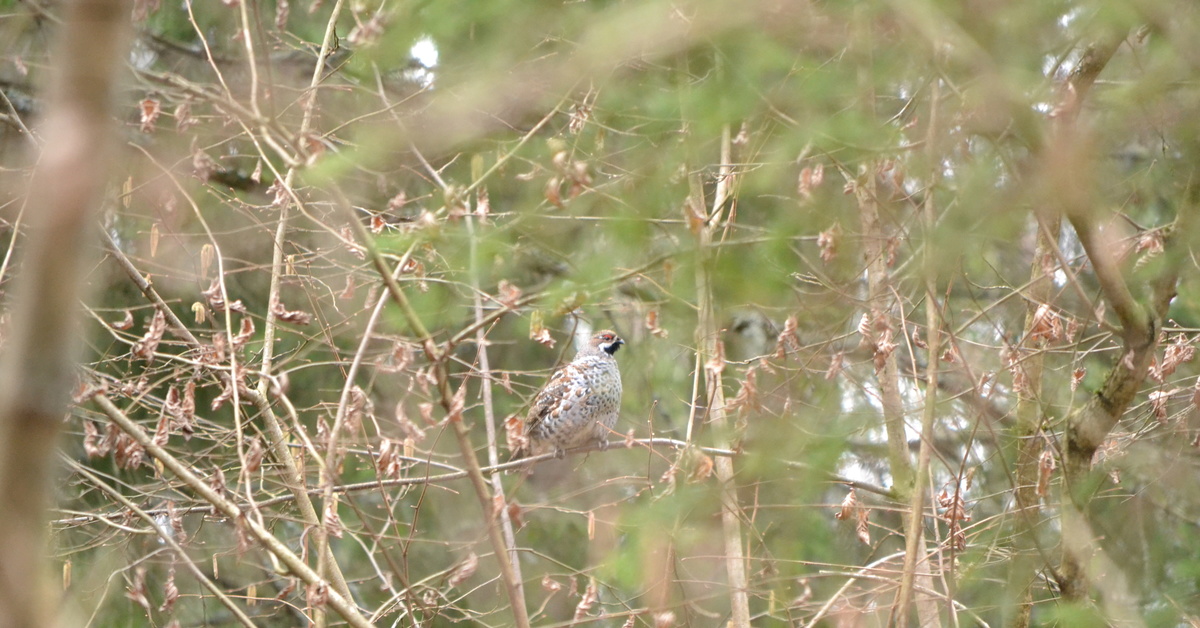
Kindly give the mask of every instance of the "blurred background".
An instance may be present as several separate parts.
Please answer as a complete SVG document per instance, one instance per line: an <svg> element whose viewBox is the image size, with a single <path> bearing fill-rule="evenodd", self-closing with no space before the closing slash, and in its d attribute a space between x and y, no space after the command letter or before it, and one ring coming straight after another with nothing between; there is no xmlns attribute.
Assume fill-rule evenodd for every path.
<svg viewBox="0 0 1200 628"><path fill-rule="evenodd" d="M556 1L230 0L206 2L139 0L116 123L121 142L91 270L78 402L68 416L51 530L68 603L93 626L236 626L229 602L262 626L338 625L342 620L237 522L222 516L89 400L99 389L167 451L317 569L325 541L354 601L377 626L516 625L486 520L504 530L533 625L630 626L997 626L1196 625L1200 620L1196 391L1197 271L1189 230L1170 227L1196 209L1200 7L1183 1ZM622 336L623 411L608 450L575 453L514 474L490 470L509 458L505 426L521 420L551 370L573 356L580 330L610 328ZM57 2L0 1L0 161L5 177L1 290L18 270L10 255L22 245L21 185L31 166ZM1151 289L1165 282L1178 292L1151 336L1158 344L1078 480L1091 490L1082 497L1061 481L1076 420L1129 354L1123 320L1093 270L1099 253L1151 312ZM491 494L479 495L451 424L459 412ZM1063 543L1066 515L1086 521L1086 550ZM409 310L391 300L381 276L393 274ZM1101 246L1084 249L1075 227L1091 225ZM447 355L435 365L416 320ZM1065 585L1075 562L1085 565L1082 589Z"/></svg>

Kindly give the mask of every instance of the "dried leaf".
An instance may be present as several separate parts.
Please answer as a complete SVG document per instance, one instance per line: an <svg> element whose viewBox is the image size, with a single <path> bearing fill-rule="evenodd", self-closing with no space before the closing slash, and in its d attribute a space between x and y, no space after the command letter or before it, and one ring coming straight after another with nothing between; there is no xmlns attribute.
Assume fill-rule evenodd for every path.
<svg viewBox="0 0 1200 628"><path fill-rule="evenodd" d="M411 365L413 360L412 349L407 343L400 341L395 341L392 352L383 361L377 360L376 365L379 370L386 373L396 373L404 371Z"/></svg>
<svg viewBox="0 0 1200 628"><path fill-rule="evenodd" d="M897 253L900 243L900 239L897 237L892 237L887 239L885 244L886 260L886 266L890 268L895 266L897 258Z"/></svg>
<svg viewBox="0 0 1200 628"><path fill-rule="evenodd" d="M544 195L547 201L560 209L564 207L560 191L561 181L560 177L553 177L548 180L544 189Z"/></svg>
<svg viewBox="0 0 1200 628"><path fill-rule="evenodd" d="M281 31L286 31L290 12L290 5L289 0L277 0L274 22L276 28Z"/></svg>
<svg viewBox="0 0 1200 628"><path fill-rule="evenodd" d="M869 511L863 507L857 510L856 533L858 538L863 544L867 545L871 544L868 520Z"/></svg>
<svg viewBox="0 0 1200 628"><path fill-rule="evenodd" d="M838 510L834 515L837 520L848 520L858 508L856 489L851 488L846 496L841 503Z"/></svg>
<svg viewBox="0 0 1200 628"><path fill-rule="evenodd" d="M476 195L475 214L482 222L486 223L491 212L490 199L488 190L486 186L480 186L477 190Z"/></svg>
<svg viewBox="0 0 1200 628"><path fill-rule="evenodd" d="M168 442L169 438L169 431L171 419L166 413L160 415L152 441L157 445L161 447L165 446Z"/></svg>
<svg viewBox="0 0 1200 628"><path fill-rule="evenodd" d="M143 461L145 453L143 447L130 436L124 433L120 433L117 437L113 450L114 460L118 466L124 469L133 469L139 467Z"/></svg>
<svg viewBox="0 0 1200 628"><path fill-rule="evenodd" d="M271 207L276 208L281 208L286 205L290 198L289 190L283 178L278 178L267 188L266 192L272 199Z"/></svg>
<svg viewBox="0 0 1200 628"><path fill-rule="evenodd" d="M235 350L243 347L253 336L255 328L252 318L246 317L242 317L241 322L240 329L237 335L231 339L231 345Z"/></svg>
<svg viewBox="0 0 1200 628"><path fill-rule="evenodd" d="M229 303L227 307L219 278L214 278L210 284L210 287L202 293L213 310L220 312L227 309L231 312L235 312L244 314L248 312L240 299Z"/></svg>
<svg viewBox="0 0 1200 628"><path fill-rule="evenodd" d="M328 584L323 581L307 585L306 587L305 594L308 606L315 609L325 607L328 602L329 597Z"/></svg>
<svg viewBox="0 0 1200 628"><path fill-rule="evenodd" d="M692 458L693 463L691 471L687 480L692 483L698 483L706 481L712 475L714 468L714 461L712 457L697 451Z"/></svg>
<svg viewBox="0 0 1200 628"><path fill-rule="evenodd" d="M1174 373L1179 365L1191 361L1195 354L1195 349L1184 334L1177 334L1167 346L1161 364L1152 365L1149 371L1150 377L1161 384L1166 377Z"/></svg>
<svg viewBox="0 0 1200 628"><path fill-rule="evenodd" d="M348 274L345 288L338 294L338 299L343 300L347 300L353 298L356 286L354 276L353 274Z"/></svg>
<svg viewBox="0 0 1200 628"><path fill-rule="evenodd" d="M645 325L649 333L653 336L659 338L666 338L668 335L668 331L660 327L659 320L659 313L658 309L652 309L647 312L645 319Z"/></svg>
<svg viewBox="0 0 1200 628"><path fill-rule="evenodd" d="M1036 487L1036 494L1040 497L1046 497L1049 493L1049 487L1053 472L1056 467L1056 462L1052 451L1048 449L1044 449L1039 456L1038 467L1039 472L1038 481Z"/></svg>
<svg viewBox="0 0 1200 628"><path fill-rule="evenodd" d="M418 404L418 408L423 420L428 424L433 425L437 424L433 417L433 403L423 402Z"/></svg>
<svg viewBox="0 0 1200 628"><path fill-rule="evenodd" d="M1073 317L1067 318L1067 323L1065 329L1065 340L1068 342L1074 342L1081 327L1081 325L1078 320Z"/></svg>
<svg viewBox="0 0 1200 628"><path fill-rule="evenodd" d="M1135 263L1135 269L1140 269L1152 260L1160 256L1164 250L1164 245L1162 233L1156 230L1142 232L1138 237L1134 252L1141 254Z"/></svg>
<svg viewBox="0 0 1200 628"><path fill-rule="evenodd" d="M461 422L463 419L463 413L465 405L465 400L467 389L466 382L458 388L451 401L451 405L448 411L448 420L455 422Z"/></svg>
<svg viewBox="0 0 1200 628"><path fill-rule="evenodd" d="M777 340L774 357L779 360L784 360L789 352L794 353L799 351L800 347L800 342L798 336L798 319L796 315L790 315L785 322L783 331L778 335Z"/></svg>
<svg viewBox="0 0 1200 628"><path fill-rule="evenodd" d="M1171 396L1181 390L1177 388L1166 391L1152 391L1148 396L1153 415L1161 423L1166 423L1168 416L1167 404Z"/></svg>
<svg viewBox="0 0 1200 628"><path fill-rule="evenodd" d="M560 172L564 172L567 170L570 159L569 153L564 149L559 149L552 155L552 164L555 169ZM551 140L554 142L558 142L558 140ZM563 145L560 141L559 145Z"/></svg>
<svg viewBox="0 0 1200 628"><path fill-rule="evenodd" d="M216 492L221 495L226 495L226 484L223 470L218 467L214 467L212 473L207 480L207 484Z"/></svg>
<svg viewBox="0 0 1200 628"><path fill-rule="evenodd" d="M163 587L163 602L159 609L160 612L171 612L180 595L180 593L175 582L176 571L174 565L171 565L168 570L166 581Z"/></svg>
<svg viewBox="0 0 1200 628"><path fill-rule="evenodd" d="M373 404L361 387L355 384L350 391L345 417L343 424L343 428L348 434L352 434L356 432L361 424L364 416L373 416Z"/></svg>
<svg viewBox="0 0 1200 628"><path fill-rule="evenodd" d="M523 509L518 502L513 501L508 504L507 510L510 522L515 528L519 528L523 527Z"/></svg>
<svg viewBox="0 0 1200 628"><path fill-rule="evenodd" d="M194 176L201 181L207 181L218 168L217 163L202 150L198 147L194 147L192 158L193 177Z"/></svg>
<svg viewBox="0 0 1200 628"><path fill-rule="evenodd" d="M449 587L455 587L471 577L477 570L479 561L478 556L472 551L468 556L455 567L448 580Z"/></svg>
<svg viewBox="0 0 1200 628"><path fill-rule="evenodd" d="M143 22L152 14L156 12L160 7L160 0L135 0L132 12L132 20L135 24Z"/></svg>
<svg viewBox="0 0 1200 628"><path fill-rule="evenodd" d="M385 437L381 439L379 452L375 460L377 473L380 477L392 479L400 478L404 465L403 456L403 444L393 439Z"/></svg>
<svg viewBox="0 0 1200 628"><path fill-rule="evenodd" d="M151 605L147 596L146 579L146 567L138 565L133 571L133 578L126 590L125 597L142 607L149 614L151 610Z"/></svg>
<svg viewBox="0 0 1200 628"><path fill-rule="evenodd" d="M744 120L740 126L738 132L732 140L732 144L738 146L744 146L748 144L750 138L749 137L748 123Z"/></svg>
<svg viewBox="0 0 1200 628"><path fill-rule="evenodd" d="M272 310L279 320L298 325L309 325L312 321L312 315L300 310L288 310L280 301L276 301L273 305Z"/></svg>
<svg viewBox="0 0 1200 628"><path fill-rule="evenodd" d="M706 225L708 220L707 213L697 200L690 196L685 199L682 208L687 226L693 234L699 234Z"/></svg>
<svg viewBox="0 0 1200 628"><path fill-rule="evenodd" d="M550 334L548 329L543 326L543 316L540 310L535 310L531 313L530 322L530 327L529 338L552 349L556 342Z"/></svg>
<svg viewBox="0 0 1200 628"><path fill-rule="evenodd" d="M198 119L192 115L191 102L185 99L175 110L174 115L176 122L176 130L182 133L199 123Z"/></svg>
<svg viewBox="0 0 1200 628"><path fill-rule="evenodd" d="M357 46L362 47L369 46L375 43L382 35L384 31L383 19L386 14L382 11L373 13L370 19L365 22L360 22L353 28L347 36L347 41Z"/></svg>
<svg viewBox="0 0 1200 628"><path fill-rule="evenodd" d="M185 385L183 397L179 404L177 411L172 413L178 422L179 431L184 435L185 440L189 439L194 432L195 412L195 396L196 384L193 379ZM172 410L168 407L168 411Z"/></svg>
<svg viewBox="0 0 1200 628"><path fill-rule="evenodd" d="M244 469L250 473L256 473L260 468L265 455L265 450L260 438L255 437L251 439L250 446L247 448L244 465Z"/></svg>
<svg viewBox="0 0 1200 628"><path fill-rule="evenodd" d="M594 579L589 579L588 584L574 612L574 621L578 622L586 617L588 613L599 600L597 584Z"/></svg>
<svg viewBox="0 0 1200 628"><path fill-rule="evenodd" d="M344 534L345 529L338 512L338 501L335 499L327 503L324 512L323 525L328 535L335 538L342 538Z"/></svg>
<svg viewBox="0 0 1200 628"><path fill-rule="evenodd" d="M715 353L705 362L704 369L712 378L719 378L723 372L726 365L724 343L718 340L715 344Z"/></svg>
<svg viewBox="0 0 1200 628"><path fill-rule="evenodd" d="M822 163L814 167L806 167L802 169L798 177L797 190L802 199L806 200L811 199L814 190L822 184L824 177L824 168Z"/></svg>
<svg viewBox="0 0 1200 628"><path fill-rule="evenodd" d="M796 582L801 588L801 592L789 603L789 608L794 609L798 609L803 607L814 597L809 578L801 578Z"/></svg>
<svg viewBox="0 0 1200 628"><path fill-rule="evenodd" d="M825 375L826 380L832 380L840 374L844 366L844 351L839 351L831 357L830 365Z"/></svg>
<svg viewBox="0 0 1200 628"><path fill-rule="evenodd" d="M939 494L937 498L939 505L945 510L943 517L950 521L970 521L971 517L966 508L965 504L960 491L950 492L944 489Z"/></svg>
<svg viewBox="0 0 1200 628"><path fill-rule="evenodd" d="M166 327L165 315L162 311L156 308L145 335L133 346L132 351L133 355L146 360L148 364L152 363L154 358L154 354L161 340Z"/></svg>
<svg viewBox="0 0 1200 628"><path fill-rule="evenodd" d="M399 401L395 408L395 416L398 424L406 437L411 439L415 442L422 442L425 438L425 431L414 422L409 419L404 409L404 401Z"/></svg>
<svg viewBox="0 0 1200 628"><path fill-rule="evenodd" d="M131 329L134 323L134 319L130 310L126 309L124 312L124 318L120 321L114 321L109 323L110 327L116 330L122 330L122 331Z"/></svg>
<svg viewBox="0 0 1200 628"><path fill-rule="evenodd" d="M102 439L96 426L91 420L83 419L84 436L83 445L85 452L89 459L104 456L109 453L109 448L107 443L107 439Z"/></svg>
<svg viewBox="0 0 1200 628"><path fill-rule="evenodd" d="M1130 371L1134 371L1135 367L1133 361L1134 355L1134 351L1131 349L1123 355L1121 361L1121 365L1125 368Z"/></svg>
<svg viewBox="0 0 1200 628"><path fill-rule="evenodd" d="M205 243L201 249L201 275L207 275L215 259L215 247L210 243ZM210 291L214 288L210 286Z"/></svg>
<svg viewBox="0 0 1200 628"><path fill-rule="evenodd" d="M505 419L504 424L508 449L513 452L520 450L526 450L529 445L529 441L525 427L525 422L517 415L510 415Z"/></svg>
<svg viewBox="0 0 1200 628"><path fill-rule="evenodd" d="M871 322L870 313L864 312L860 318L860 320L856 328L857 332L862 336L863 342L869 344L871 341Z"/></svg>
<svg viewBox="0 0 1200 628"><path fill-rule="evenodd" d="M757 368L753 366L746 370L745 378L741 382L739 389L735 397L728 405L731 408L736 408L739 416L744 416L750 412L758 412L762 410L762 406L759 398L757 385L756 381L757 377Z"/></svg>
<svg viewBox="0 0 1200 628"><path fill-rule="evenodd" d="M587 121L591 118L592 110L592 106L585 103L577 103L572 109L569 120L568 129L572 135L576 135L582 131Z"/></svg>
<svg viewBox="0 0 1200 628"><path fill-rule="evenodd" d="M497 299L499 303L507 309L515 309L519 302L522 292L518 287L505 280L500 280L497 287Z"/></svg>
<svg viewBox="0 0 1200 628"><path fill-rule="evenodd" d="M98 395L107 392L107 384L103 381L98 381L80 380L72 394L72 401L76 404L82 404L92 399Z"/></svg>
<svg viewBox="0 0 1200 628"><path fill-rule="evenodd" d="M1040 304L1031 319L1028 337L1032 340L1045 340L1056 341L1064 338L1064 331L1060 317L1054 312L1048 304Z"/></svg>
<svg viewBox="0 0 1200 628"><path fill-rule="evenodd" d="M590 167L586 161L577 160L572 162L566 173L574 183L570 198L575 198L582 189L592 184L593 180L590 174ZM579 188L578 192L575 187Z"/></svg>
<svg viewBox="0 0 1200 628"><path fill-rule="evenodd" d="M210 407L214 412L218 409L226 402L232 399L234 394L234 387L223 381L221 384L221 391L218 395L212 402ZM235 370L236 388L242 394L241 401L245 402L245 396L252 393L245 383L246 370L244 365L238 364Z"/></svg>
<svg viewBox="0 0 1200 628"><path fill-rule="evenodd" d="M156 122L161 112L161 103L156 99L148 97L139 102L140 122L140 131L147 134L151 133L155 130Z"/></svg>
<svg viewBox="0 0 1200 628"><path fill-rule="evenodd" d="M884 330L875 344L874 361L875 368L877 372L882 371L886 363L887 358L891 356L897 347L897 343L893 342L891 330Z"/></svg>
<svg viewBox="0 0 1200 628"><path fill-rule="evenodd" d="M1009 371L1012 377L1012 387L1014 391L1019 394L1026 393L1029 389L1029 385L1028 376L1021 362L1022 358L1020 353L1016 348L1006 345L1002 350L1000 356L1001 360Z"/></svg>

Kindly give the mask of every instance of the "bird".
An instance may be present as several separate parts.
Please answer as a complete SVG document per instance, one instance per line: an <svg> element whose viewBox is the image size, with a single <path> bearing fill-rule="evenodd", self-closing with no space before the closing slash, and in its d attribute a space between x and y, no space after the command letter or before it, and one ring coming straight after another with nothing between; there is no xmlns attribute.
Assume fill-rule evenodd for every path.
<svg viewBox="0 0 1200 628"><path fill-rule="evenodd" d="M603 330L594 334L570 362L553 374L546 385L537 396L524 421L523 441L514 449L511 460L519 460L530 456L553 452L559 459L565 455L565 450L595 442L603 448L607 446L607 437L617 420L622 396L621 376L614 355L625 342L612 330Z"/></svg>

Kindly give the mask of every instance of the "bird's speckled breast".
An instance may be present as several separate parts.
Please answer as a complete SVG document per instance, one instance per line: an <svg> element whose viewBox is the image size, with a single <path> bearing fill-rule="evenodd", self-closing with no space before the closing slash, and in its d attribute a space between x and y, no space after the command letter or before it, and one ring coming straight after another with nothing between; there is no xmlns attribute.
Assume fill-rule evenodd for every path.
<svg viewBox="0 0 1200 628"><path fill-rule="evenodd" d="M534 453L556 449L567 449L584 445L595 440L606 440L618 418L622 394L621 378L616 360L610 355L583 356L564 367L560 389L554 391L559 397L553 408L530 432Z"/></svg>

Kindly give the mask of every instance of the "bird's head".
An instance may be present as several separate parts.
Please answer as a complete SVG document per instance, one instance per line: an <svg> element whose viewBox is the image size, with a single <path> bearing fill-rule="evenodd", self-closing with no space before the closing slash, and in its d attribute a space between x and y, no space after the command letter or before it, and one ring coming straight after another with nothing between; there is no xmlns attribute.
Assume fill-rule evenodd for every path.
<svg viewBox="0 0 1200 628"><path fill-rule="evenodd" d="M591 342L593 346L610 355L615 354L618 349L624 344L624 341L611 330L603 330L595 334L592 338Z"/></svg>

